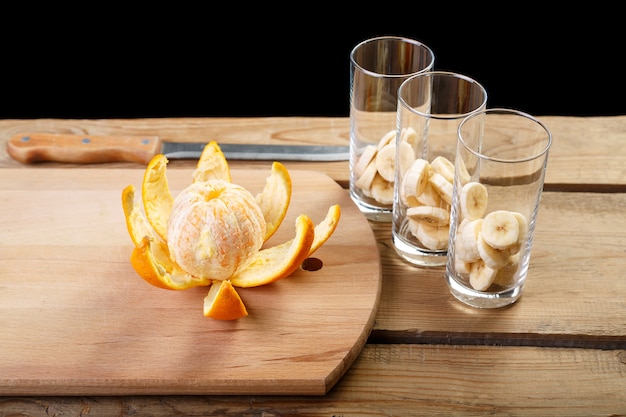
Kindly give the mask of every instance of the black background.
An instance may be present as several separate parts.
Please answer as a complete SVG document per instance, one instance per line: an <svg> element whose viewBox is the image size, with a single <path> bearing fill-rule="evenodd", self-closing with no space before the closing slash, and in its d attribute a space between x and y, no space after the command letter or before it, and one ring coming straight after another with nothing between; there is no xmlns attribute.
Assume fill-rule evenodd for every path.
<svg viewBox="0 0 626 417"><path fill-rule="evenodd" d="M598 7L573 13L561 10L549 17L536 5L508 3L500 9L476 10L474 5L456 6L443 3L428 9L416 3L401 9L391 3L367 11L363 5L340 16L331 9L299 5L297 10L257 5L254 9L237 4L230 10L207 9L209 3L197 9L128 12L124 9L73 10L73 14L56 10L38 10L39 21L32 21L14 16L2 30L2 69L0 99L0 118L108 118L254 116L348 116L349 56L352 47L364 39L381 35L399 35L415 38L430 46L436 56L435 68L463 73L482 83L489 93L488 107L511 107L537 115L601 116L626 114L626 93L625 34L618 10Z"/></svg>

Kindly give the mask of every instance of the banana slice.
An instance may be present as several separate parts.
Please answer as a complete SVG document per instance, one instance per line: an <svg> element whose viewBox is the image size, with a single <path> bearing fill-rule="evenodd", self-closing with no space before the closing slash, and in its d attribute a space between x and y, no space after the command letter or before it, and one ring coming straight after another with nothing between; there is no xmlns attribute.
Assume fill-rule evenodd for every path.
<svg viewBox="0 0 626 417"><path fill-rule="evenodd" d="M402 172L406 172L414 162L416 158L414 153L413 148L409 143L404 141L400 141L397 145L398 169Z"/></svg>
<svg viewBox="0 0 626 417"><path fill-rule="evenodd" d="M524 242L528 234L528 222L526 218L522 213L516 212L512 212L512 213L518 221L519 227L519 232L518 243L520 243Z"/></svg>
<svg viewBox="0 0 626 417"><path fill-rule="evenodd" d="M454 261L454 268L456 272L456 273L460 273L469 274L471 269L472 263L462 261L462 260L455 256Z"/></svg>
<svg viewBox="0 0 626 417"><path fill-rule="evenodd" d="M518 243L520 226L516 216L512 212L505 210L497 210L486 215L482 224L481 235L484 240L490 247L501 250L505 250L511 248L514 244Z"/></svg>
<svg viewBox="0 0 626 417"><path fill-rule="evenodd" d="M377 174L374 177L369 190L372 198L373 198L380 203L385 205L393 203L394 193L394 182L386 181L381 175Z"/></svg>
<svg viewBox="0 0 626 417"><path fill-rule="evenodd" d="M463 260L465 258L464 254L464 250L460 241L464 229L470 221L464 219L457 227L454 240L454 268L457 273L470 273L471 262L467 262Z"/></svg>
<svg viewBox="0 0 626 417"><path fill-rule="evenodd" d="M496 249L492 247L484 240L483 233L485 226L484 227L485 220L483 220L482 228L477 240L477 248L481 258L487 266L493 269L499 269L505 266L509 261L509 252L506 250L502 250Z"/></svg>
<svg viewBox="0 0 626 417"><path fill-rule="evenodd" d="M405 192L403 187L398 187L399 197L403 205L409 207L418 206L422 204L413 196L407 196L406 197Z"/></svg>
<svg viewBox="0 0 626 417"><path fill-rule="evenodd" d="M377 175L377 169L375 161L372 160L367 166L361 176L357 178L355 182L355 186L359 188L363 193L369 196L370 194L370 188L375 176Z"/></svg>
<svg viewBox="0 0 626 417"><path fill-rule="evenodd" d="M456 229L456 233L457 235L461 235L462 234L465 227L469 224L469 220L465 219L459 223L459 224Z"/></svg>
<svg viewBox="0 0 626 417"><path fill-rule="evenodd" d="M444 226L449 224L449 212L443 208L430 206L419 206L415 207L409 207L406 212L406 216L413 220L420 222L424 222L431 225L440 226Z"/></svg>
<svg viewBox="0 0 626 417"><path fill-rule="evenodd" d="M386 133L379 141L377 145L377 150L380 150L387 145L391 143L395 140L396 136L396 131L395 129Z"/></svg>
<svg viewBox="0 0 626 417"><path fill-rule="evenodd" d="M422 205L434 206L435 207L440 207L446 204L443 200L438 192L434 189L432 185L428 182L424 190L417 198L418 203Z"/></svg>
<svg viewBox="0 0 626 417"><path fill-rule="evenodd" d="M436 226L416 221L409 218L409 224L414 223L415 236L427 249L436 250L446 249L448 245L449 233L449 226Z"/></svg>
<svg viewBox="0 0 626 417"><path fill-rule="evenodd" d="M485 186L477 182L468 182L463 186L459 195L461 213L461 217L465 219L475 219L482 218L486 210L488 201L488 192Z"/></svg>
<svg viewBox="0 0 626 417"><path fill-rule="evenodd" d="M448 180L452 185L454 181L455 165L448 159L443 156L438 156L430 162L433 171L438 173Z"/></svg>
<svg viewBox="0 0 626 417"><path fill-rule="evenodd" d="M519 254L510 256L508 264L501 268L498 272L494 281L494 283L502 287L507 287L513 284L519 265Z"/></svg>
<svg viewBox="0 0 626 417"><path fill-rule="evenodd" d="M395 143L389 143L377 151L375 159L375 163L379 174L386 180L392 182L394 181L395 171L396 149Z"/></svg>
<svg viewBox="0 0 626 417"><path fill-rule="evenodd" d="M475 290L482 291L487 290L491 286L495 279L498 272L498 270L490 267L483 261L478 261L471 264L469 275L470 284Z"/></svg>
<svg viewBox="0 0 626 417"><path fill-rule="evenodd" d="M518 254L522 246L525 241L528 234L528 223L526 217L522 214L518 212L511 212L516 218L518 222L519 226L519 234L517 242L506 249L510 255Z"/></svg>
<svg viewBox="0 0 626 417"><path fill-rule="evenodd" d="M478 239L482 226L483 219L475 219L473 220L463 220L463 222L467 222L460 232L458 243L459 243L457 250L455 246L456 255L462 260L466 262L474 262L481 259L480 253L478 249Z"/></svg>
<svg viewBox="0 0 626 417"><path fill-rule="evenodd" d="M400 138L401 142L405 142L413 146L417 138L417 133L414 128L410 127L409 127L402 130Z"/></svg>
<svg viewBox="0 0 626 417"><path fill-rule="evenodd" d="M417 200L417 199L424 191L428 183L428 180L430 176L430 165L426 160L419 158L414 161L407 172L406 172L401 185L404 198L409 202L413 199Z"/></svg>
<svg viewBox="0 0 626 417"><path fill-rule="evenodd" d="M358 178L362 176L370 162L372 162L376 156L377 150L376 146L372 145L367 145L364 149L358 160L354 166L355 177Z"/></svg>
<svg viewBox="0 0 626 417"><path fill-rule="evenodd" d="M434 171L429 177L429 181L435 190L447 204L452 204L452 199L453 185L442 175Z"/></svg>

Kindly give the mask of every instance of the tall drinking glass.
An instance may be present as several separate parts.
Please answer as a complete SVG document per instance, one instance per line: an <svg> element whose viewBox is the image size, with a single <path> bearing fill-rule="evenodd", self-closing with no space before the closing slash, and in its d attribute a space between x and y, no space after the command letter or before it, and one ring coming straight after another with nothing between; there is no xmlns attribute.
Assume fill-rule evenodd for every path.
<svg viewBox="0 0 626 417"><path fill-rule="evenodd" d="M400 84L410 76L431 70L434 64L434 55L430 48L416 40L394 36L384 36L365 40L354 47L350 55L350 195L361 211L369 220L390 222L393 206L397 93Z"/></svg>
<svg viewBox="0 0 626 417"><path fill-rule="evenodd" d="M409 78L399 87L397 118L397 141L396 186L393 210L392 239L394 249L405 260L415 265L427 267L442 266L446 264L450 223L450 211L455 170L454 165L458 126L464 118L485 108L487 99L487 92L478 82L464 75L451 72L434 71L419 74Z"/></svg>
<svg viewBox="0 0 626 417"><path fill-rule="evenodd" d="M445 276L451 292L455 297L466 304L481 308L496 308L512 304L521 296L528 272L534 232L544 181L549 149L552 142L551 133L545 125L531 115L511 109L489 109L469 116L461 124L458 130L458 143L454 184L449 253ZM462 170L467 176L459 175Z"/></svg>

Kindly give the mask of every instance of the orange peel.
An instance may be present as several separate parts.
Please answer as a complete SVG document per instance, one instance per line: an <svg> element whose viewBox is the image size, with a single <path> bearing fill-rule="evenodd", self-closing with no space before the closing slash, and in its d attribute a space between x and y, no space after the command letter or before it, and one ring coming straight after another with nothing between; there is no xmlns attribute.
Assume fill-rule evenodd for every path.
<svg viewBox="0 0 626 417"><path fill-rule="evenodd" d="M261 193L257 194L255 198L263 213L266 223L266 228L265 241L267 241L279 228L287 212L291 200L292 184L290 175L286 167L279 162L273 162L270 176L267 177L265 185Z"/></svg>
<svg viewBox="0 0 626 417"><path fill-rule="evenodd" d="M122 204L125 216L127 229L132 241L136 245L146 236L156 239L160 238L156 233L146 218L142 211L138 201L135 199L136 190L133 185L129 185L122 191Z"/></svg>
<svg viewBox="0 0 626 417"><path fill-rule="evenodd" d="M149 163L145 171L142 184L142 198L145 212L148 220L156 232L163 240L167 240L167 225L174 200L169 188L166 173L166 167L168 160L163 154L157 154Z"/></svg>
<svg viewBox="0 0 626 417"><path fill-rule="evenodd" d="M325 218L315 226L314 236L314 240L311 246L308 256L310 256L322 246L331 236L334 232L338 224L341 214L340 206L336 204L330 207Z"/></svg>
<svg viewBox="0 0 626 417"><path fill-rule="evenodd" d="M237 291L233 286L229 280L222 281L214 281L204 299L204 307L203 312L204 316L218 320L235 320L247 316L248 312L240 296Z"/></svg>
<svg viewBox="0 0 626 417"><path fill-rule="evenodd" d="M231 182L231 178L230 169L227 161L217 142L211 140L204 148L198 161L196 168L193 173L193 182L204 182L216 179Z"/></svg>
<svg viewBox="0 0 626 417"><path fill-rule="evenodd" d="M130 262L137 274L147 282L159 288L173 290L183 290L200 286L207 286L211 284L211 279L201 278L197 278L184 272L180 267L170 260L168 251L165 245L145 236L135 247L131 254Z"/></svg>
<svg viewBox="0 0 626 417"><path fill-rule="evenodd" d="M308 216L303 214L296 219L296 234L295 238L281 244L259 251L252 258L250 262L245 269L230 278L233 285L237 287L255 287L272 283L291 275L308 256L312 244L314 240L315 227L312 221Z"/></svg>

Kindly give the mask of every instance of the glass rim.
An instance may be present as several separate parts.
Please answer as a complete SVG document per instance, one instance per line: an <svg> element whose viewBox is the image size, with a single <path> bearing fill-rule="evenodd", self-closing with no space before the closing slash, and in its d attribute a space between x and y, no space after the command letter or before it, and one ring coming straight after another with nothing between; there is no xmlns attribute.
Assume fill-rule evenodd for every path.
<svg viewBox="0 0 626 417"><path fill-rule="evenodd" d="M402 36L390 35L384 35L363 40L353 47L350 53L350 62L361 71L369 76L376 78L404 78L408 76L418 75L419 74L426 71L430 71L434 66L435 56L433 50L425 44L415 39ZM428 52L430 59L428 64L421 70L414 72L399 74L384 74L372 71L365 68L356 61L355 56L356 52L365 45L382 41L397 41L413 45L422 48Z"/></svg>
<svg viewBox="0 0 626 417"><path fill-rule="evenodd" d="M465 117L461 122L457 130L457 136L459 141L466 150L472 154L482 159L495 162L504 163L521 163L531 161L540 158L548 152L551 146L553 139L552 133L544 123L536 117L522 111L516 109L499 107L501 108L490 108L477 111ZM507 159L490 156L475 150L466 143L461 133L463 126L469 121L478 116L488 115L489 114L505 114L519 116L529 120L540 126L547 135L546 145L542 149L535 153L526 157L517 159Z"/></svg>
<svg viewBox="0 0 626 417"><path fill-rule="evenodd" d="M415 74L404 80L398 89L398 100L401 106L405 108L410 112L416 115L427 118L438 120L446 120L463 119L483 110L484 110L487 103L488 95L486 88L478 81L464 74L458 73L451 71L432 71L432 70ZM432 77L435 76L443 76L465 80L469 83L478 87L483 94L483 100L477 108L467 113L456 113L447 115L445 114L433 114L423 112L414 108L407 103L403 96L403 90L415 79L422 77Z"/></svg>

